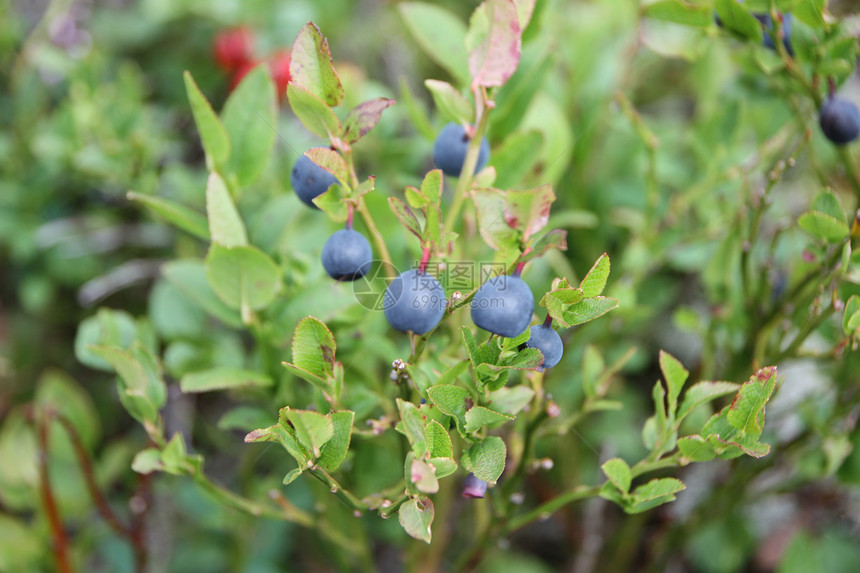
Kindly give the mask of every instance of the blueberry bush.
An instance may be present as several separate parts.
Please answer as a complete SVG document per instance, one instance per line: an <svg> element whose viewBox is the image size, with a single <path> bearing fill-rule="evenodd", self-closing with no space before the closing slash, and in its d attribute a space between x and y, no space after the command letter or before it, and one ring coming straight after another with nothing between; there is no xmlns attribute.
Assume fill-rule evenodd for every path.
<svg viewBox="0 0 860 573"><path fill-rule="evenodd" d="M858 343L860 339L860 156L860 83L855 72L860 15L850 3L819 0L664 0L632 2L546 0L261 2L18 2L0 0L0 150L0 269L0 571L666 571L855 571L860 567Z"/></svg>

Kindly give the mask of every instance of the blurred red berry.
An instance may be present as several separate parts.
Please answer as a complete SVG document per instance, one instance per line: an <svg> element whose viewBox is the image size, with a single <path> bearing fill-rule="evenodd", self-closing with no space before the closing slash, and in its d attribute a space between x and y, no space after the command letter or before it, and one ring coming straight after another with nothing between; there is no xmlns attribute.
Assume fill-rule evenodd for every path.
<svg viewBox="0 0 860 573"><path fill-rule="evenodd" d="M214 42L214 54L217 64L226 71L238 71L239 68L250 63L252 57L253 43L253 36L251 30L245 27L238 27L224 30L218 33Z"/></svg>
<svg viewBox="0 0 860 573"><path fill-rule="evenodd" d="M286 95L286 90L291 78L290 73L290 51L283 50L275 53L271 56L267 60L271 75L275 85L277 95L280 102Z"/></svg>
<svg viewBox="0 0 860 573"><path fill-rule="evenodd" d="M256 61L247 61L240 64L234 71L230 79L229 89L231 93L241 82L244 77L260 63Z"/></svg>

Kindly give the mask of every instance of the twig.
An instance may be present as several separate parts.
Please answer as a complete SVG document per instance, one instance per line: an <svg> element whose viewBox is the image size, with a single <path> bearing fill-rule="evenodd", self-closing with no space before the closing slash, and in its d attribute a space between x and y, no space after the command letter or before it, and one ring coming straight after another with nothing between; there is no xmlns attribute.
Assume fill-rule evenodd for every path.
<svg viewBox="0 0 860 573"><path fill-rule="evenodd" d="M54 543L54 555L57 571L61 573L73 573L74 569L71 564L69 554L69 543L51 486L50 481L48 458L49 458L49 431L50 417L45 412L37 413L37 429L39 449L38 463L40 492Z"/></svg>

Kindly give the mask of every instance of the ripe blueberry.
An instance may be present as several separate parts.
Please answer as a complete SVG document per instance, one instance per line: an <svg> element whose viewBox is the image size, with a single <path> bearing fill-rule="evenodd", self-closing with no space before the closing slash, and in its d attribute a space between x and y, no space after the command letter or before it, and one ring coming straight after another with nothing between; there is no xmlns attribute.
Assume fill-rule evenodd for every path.
<svg viewBox="0 0 860 573"><path fill-rule="evenodd" d="M554 367L561 359L563 355L563 344L560 335L550 326L546 324L532 326L530 329L530 334L529 338L525 344L526 347L539 349L544 357L544 361L538 369L540 371Z"/></svg>
<svg viewBox="0 0 860 573"><path fill-rule="evenodd" d="M353 281L365 275L370 269L372 258L372 253L370 245L364 235L351 229L342 229L333 234L324 245L322 252L322 264L329 276L340 281Z"/></svg>
<svg viewBox="0 0 860 573"><path fill-rule="evenodd" d="M473 498L483 498L488 487L488 483L485 481L478 478L471 472L464 481L463 488L461 493L462 497Z"/></svg>
<svg viewBox="0 0 860 573"><path fill-rule="evenodd" d="M423 334L430 331L438 324L442 317L447 304L444 289L436 278L413 268L402 273L392 281L386 289L384 301L384 313L390 325L397 330L405 332L410 331L416 334Z"/></svg>
<svg viewBox="0 0 860 573"><path fill-rule="evenodd" d="M842 145L854 141L860 134L860 112L855 104L848 100L830 95L820 108L819 121L823 133L829 140L838 145Z"/></svg>
<svg viewBox="0 0 860 573"><path fill-rule="evenodd" d="M438 135L434 143L433 156L434 164L446 174L452 176L460 176L470 140L462 125L452 122L445 125ZM489 158L490 149L486 136L482 140L477 163L475 168L476 172L483 168Z"/></svg>
<svg viewBox="0 0 860 573"><path fill-rule="evenodd" d="M518 336L526 329L531 321L534 305L534 297L529 287L520 277L511 275L502 275L490 279L479 288L471 304L471 316L473 321L478 327L498 335L510 338Z"/></svg>
<svg viewBox="0 0 860 573"><path fill-rule="evenodd" d="M290 178L292 187L302 201L307 205L313 208L318 208L312 201L314 198L324 193L332 184L337 183L337 179L330 173L312 161L304 154L297 160L292 169Z"/></svg>
<svg viewBox="0 0 860 573"><path fill-rule="evenodd" d="M763 36L763 45L768 48L775 49L775 45L772 36L774 28L772 19L770 14L753 14L762 24L765 29ZM782 28L784 37L783 42L785 48L789 55L793 56L794 54L790 39L792 29L793 17L791 13L783 13Z"/></svg>

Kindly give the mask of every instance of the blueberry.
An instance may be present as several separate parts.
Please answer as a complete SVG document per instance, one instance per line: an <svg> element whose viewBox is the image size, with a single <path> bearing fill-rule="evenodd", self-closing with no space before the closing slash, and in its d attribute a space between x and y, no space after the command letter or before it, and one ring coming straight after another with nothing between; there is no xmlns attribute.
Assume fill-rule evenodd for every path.
<svg viewBox="0 0 860 573"><path fill-rule="evenodd" d="M854 103L846 99L831 96L826 99L820 110L819 119L820 126L824 134L829 140L838 145L842 145L854 141L860 134L860 112Z"/></svg>
<svg viewBox="0 0 860 573"><path fill-rule="evenodd" d="M488 487L488 483L485 481L478 478L471 472L464 481L463 488L461 493L462 497L473 498L483 498Z"/></svg>
<svg viewBox="0 0 860 573"><path fill-rule="evenodd" d="M452 122L445 125L438 135L434 143L433 156L434 164L446 174L452 176L460 176L470 140L463 126L457 123ZM488 161L490 152L488 141L485 136L482 140L475 171L482 169Z"/></svg>
<svg viewBox="0 0 860 573"><path fill-rule="evenodd" d="M529 338L525 344L526 347L539 349L544 357L544 361L538 370L542 370L551 368L558 364L563 355L563 344L560 336L550 325L535 325L530 328L530 334Z"/></svg>
<svg viewBox="0 0 860 573"><path fill-rule="evenodd" d="M372 258L372 250L366 238L359 232L349 229L342 229L333 234L324 245L322 252L322 264L329 276L339 281L353 281L365 275L370 269Z"/></svg>
<svg viewBox="0 0 860 573"><path fill-rule="evenodd" d="M491 278L479 288L471 304L471 316L473 321L478 327L498 335L510 338L518 336L526 329L531 321L534 307L534 297L528 285L518 276L503 275Z"/></svg>
<svg viewBox="0 0 860 573"><path fill-rule="evenodd" d="M413 268L402 273L391 282L386 289L384 301L384 313L390 325L397 330L405 332L410 331L416 334L423 334L433 329L439 322L443 315L447 304L444 289L436 278Z"/></svg>
<svg viewBox="0 0 860 573"><path fill-rule="evenodd" d="M313 208L317 208L312 200L316 197L324 193L332 184L337 183L337 179L330 173L312 161L304 154L297 160L292 169L290 178L292 187L302 201L307 205Z"/></svg>

